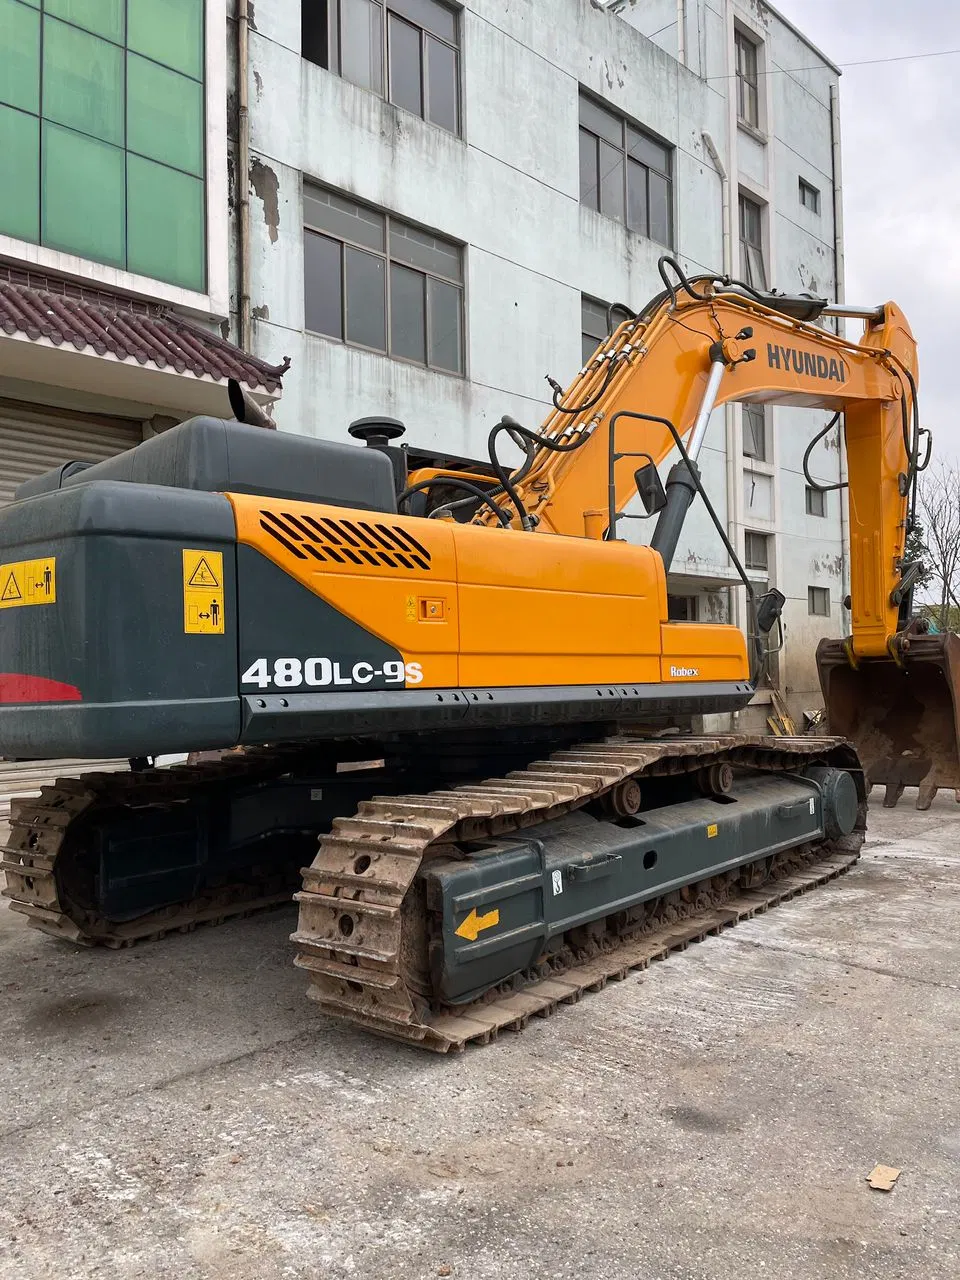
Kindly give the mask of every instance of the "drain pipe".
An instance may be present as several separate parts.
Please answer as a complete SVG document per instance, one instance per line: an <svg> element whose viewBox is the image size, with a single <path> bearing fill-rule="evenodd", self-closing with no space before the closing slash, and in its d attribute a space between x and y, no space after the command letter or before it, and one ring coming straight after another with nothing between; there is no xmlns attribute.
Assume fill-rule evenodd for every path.
<svg viewBox="0 0 960 1280"><path fill-rule="evenodd" d="M833 246L836 302L841 305L845 296L843 238L842 186L838 87L834 82L829 90L832 155L833 231ZM841 578L841 601L846 600L850 595L849 526L848 515L845 505L845 491L841 489L837 491L839 501L842 557ZM844 443L842 439L838 450L839 462L839 482L844 483L847 479L847 466Z"/></svg>
<svg viewBox="0 0 960 1280"><path fill-rule="evenodd" d="M677 20L677 60L682 66L687 66L686 47L686 0L676 0Z"/></svg>
<svg viewBox="0 0 960 1280"><path fill-rule="evenodd" d="M237 114L238 150L236 179L239 226L238 277L239 346L246 351L250 351L252 343L250 283L250 214L249 191L250 137L248 89L249 69L249 33L250 25L248 0L237 0L238 39L237 44L237 70L238 110Z"/></svg>

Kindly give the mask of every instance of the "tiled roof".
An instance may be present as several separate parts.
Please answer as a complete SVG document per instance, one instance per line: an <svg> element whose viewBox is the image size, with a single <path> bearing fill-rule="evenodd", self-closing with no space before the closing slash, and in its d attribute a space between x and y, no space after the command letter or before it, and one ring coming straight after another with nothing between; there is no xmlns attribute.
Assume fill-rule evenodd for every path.
<svg viewBox="0 0 960 1280"><path fill-rule="evenodd" d="M225 381L231 377L253 389L277 390L290 363L287 357L281 366L272 366L185 319L164 306L77 284L50 274L0 263L0 331L9 335L20 333L35 341L44 337L57 346L70 342L78 351L91 350L99 355L110 353L123 359Z"/></svg>

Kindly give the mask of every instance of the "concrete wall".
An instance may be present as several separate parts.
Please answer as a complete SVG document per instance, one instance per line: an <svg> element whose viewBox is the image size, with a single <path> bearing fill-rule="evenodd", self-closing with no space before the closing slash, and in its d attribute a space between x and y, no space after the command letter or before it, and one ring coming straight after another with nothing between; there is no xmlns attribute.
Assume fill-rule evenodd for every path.
<svg viewBox="0 0 960 1280"><path fill-rule="evenodd" d="M688 268L722 269L722 185L701 137L709 131L733 180L729 185L735 255L737 179L768 206L767 262L772 284L835 295L831 179L830 86L838 77L803 40L761 3L687 0L679 23L677 0L629 4L617 15L599 12L586 0L553 0L546 23L540 5L499 0L470 0L463 9L461 48L463 137L455 137L300 58L300 0L256 4L250 47L252 251L252 298L257 353L271 360L293 358L277 417L281 428L343 439L350 419L382 411L406 422L411 442L481 456L489 428L505 411L536 427L547 413L545 373L567 382L580 366L580 293L639 306L660 287L655 265L662 248L578 203L578 86L584 87L674 145L676 249ZM301 193L304 179L321 183L466 244L467 377L433 372L304 332ZM738 409L715 413L700 463L719 515L741 544L744 526L772 531L777 553L770 578L788 593L786 683L808 706L816 683L809 654L819 634L841 630L838 562L842 555L839 507L834 494L827 520L805 516L800 458L822 415L800 410L773 411L774 465L761 469L770 492L769 520L757 521L745 510ZM736 577L706 512L696 505L675 562L677 590L710 592L700 612L712 616L727 606L724 584ZM731 105L734 22L743 23L763 41L763 138L738 129ZM829 619L808 617L807 585L830 584L834 609ZM800 172L822 191L819 219L798 204ZM838 454L821 450L825 478L836 474ZM633 524L630 536L645 540L645 529Z"/></svg>

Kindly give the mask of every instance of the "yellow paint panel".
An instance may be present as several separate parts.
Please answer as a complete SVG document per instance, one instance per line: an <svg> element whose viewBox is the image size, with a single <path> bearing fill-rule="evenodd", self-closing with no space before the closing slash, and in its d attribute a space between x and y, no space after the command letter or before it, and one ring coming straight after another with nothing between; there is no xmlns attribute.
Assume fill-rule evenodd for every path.
<svg viewBox="0 0 960 1280"><path fill-rule="evenodd" d="M0 609L56 603L55 556L0 565Z"/></svg>
<svg viewBox="0 0 960 1280"><path fill-rule="evenodd" d="M183 577L184 632L188 634L224 634L224 587L223 556L221 552L209 550L182 549Z"/></svg>
<svg viewBox="0 0 960 1280"><path fill-rule="evenodd" d="M666 682L692 683L727 680L739 681L748 679L749 667L744 636L737 627L720 623L664 623L661 627L661 679Z"/></svg>

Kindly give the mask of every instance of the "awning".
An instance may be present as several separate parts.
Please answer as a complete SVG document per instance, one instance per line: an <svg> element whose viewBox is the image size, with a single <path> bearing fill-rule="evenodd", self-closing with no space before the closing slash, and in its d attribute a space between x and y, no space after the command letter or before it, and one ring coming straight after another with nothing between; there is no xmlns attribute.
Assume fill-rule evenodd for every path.
<svg viewBox="0 0 960 1280"><path fill-rule="evenodd" d="M142 301L127 295L89 287L47 273L0 263L0 375L130 400L186 413L227 414L226 389L228 379L236 379L260 402L272 401L280 395L282 377L289 367L288 357L280 366L270 365L163 305Z"/></svg>

